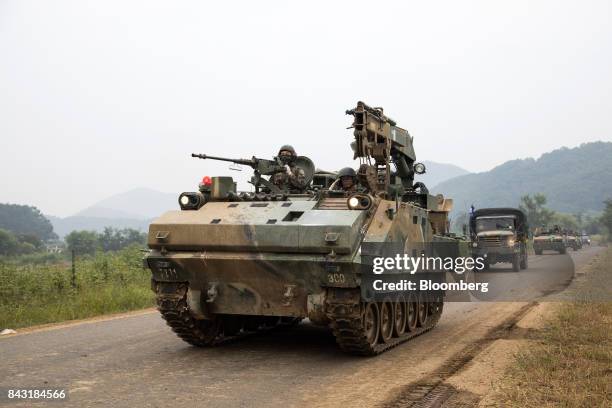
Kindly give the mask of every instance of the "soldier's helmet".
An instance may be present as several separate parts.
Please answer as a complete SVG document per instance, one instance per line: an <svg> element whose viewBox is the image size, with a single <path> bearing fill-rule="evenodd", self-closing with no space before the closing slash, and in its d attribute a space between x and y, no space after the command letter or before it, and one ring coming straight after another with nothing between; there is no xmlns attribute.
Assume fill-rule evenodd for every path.
<svg viewBox="0 0 612 408"><path fill-rule="evenodd" d="M292 156L294 157L298 156L297 155L293 146L289 145L283 145L279 150L279 156L284 151L291 153Z"/></svg>
<svg viewBox="0 0 612 408"><path fill-rule="evenodd" d="M338 173L338 177L340 178L345 177L349 177L356 178L356 173L354 169L350 167L344 167L346 168L342 168Z"/></svg>

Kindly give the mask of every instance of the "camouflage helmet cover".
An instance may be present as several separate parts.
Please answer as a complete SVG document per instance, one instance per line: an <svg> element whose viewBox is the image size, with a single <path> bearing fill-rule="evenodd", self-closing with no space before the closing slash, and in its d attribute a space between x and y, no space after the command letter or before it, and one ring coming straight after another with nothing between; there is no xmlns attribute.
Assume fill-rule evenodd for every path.
<svg viewBox="0 0 612 408"><path fill-rule="evenodd" d="M342 168L338 173L338 177L347 177L345 176L352 177L356 177L356 173L354 169L350 167L344 167L346 168Z"/></svg>
<svg viewBox="0 0 612 408"><path fill-rule="evenodd" d="M289 145L283 145L279 150L279 156L282 151L287 151L291 153L293 157L297 156L297 155L293 146Z"/></svg>

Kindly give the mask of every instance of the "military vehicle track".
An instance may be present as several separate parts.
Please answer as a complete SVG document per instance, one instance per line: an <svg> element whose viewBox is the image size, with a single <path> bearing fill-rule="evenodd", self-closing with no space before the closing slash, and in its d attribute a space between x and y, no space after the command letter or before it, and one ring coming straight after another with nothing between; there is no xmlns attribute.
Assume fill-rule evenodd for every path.
<svg viewBox="0 0 612 408"><path fill-rule="evenodd" d="M201 347L217 345L248 336L256 333L268 331L275 328L293 326L302 319L284 320L280 318L276 319L273 324L260 324L261 318L254 320L254 326L250 328L247 324L236 327L230 316L221 316L215 320L201 320L193 317L187 302L187 293L188 285L184 283L155 283L156 300L160 313L168 325L181 339L192 345ZM230 325L234 326L229 332Z"/></svg>
<svg viewBox="0 0 612 408"><path fill-rule="evenodd" d="M187 293L188 285L184 283L159 283L155 283L156 301L161 315L171 329L183 340L192 345L201 347L217 345L258 333L268 331L275 328L294 325L302 319L294 319L290 321L283 321L280 317L271 324L257 324L249 329L245 324L228 333L224 318L229 318L222 316L215 320L201 320L193 317L187 302ZM393 337L377 343L373 346L368 342L363 314L363 304L358 302L341 300L337 297L330 296L327 302L328 317L331 322L330 326L338 343L343 350L352 354L363 355L377 355L408 340L426 332L436 325L442 313L443 302L429 302L425 304L427 316L421 324L411 330L401 334L394 333Z"/></svg>
<svg viewBox="0 0 612 408"><path fill-rule="evenodd" d="M391 337L381 342L380 337L377 343L373 345L368 341L365 324L364 313L365 303L358 303L348 300L342 300L347 296L328 296L327 305L327 315L331 322L330 326L337 342L343 351L353 354L370 356L379 354L428 331L436 325L442 315L443 303L441 296L437 302L429 302L425 303L427 315L420 324L416 324L410 329L401 334L396 333ZM407 314L406 319L410 318Z"/></svg>

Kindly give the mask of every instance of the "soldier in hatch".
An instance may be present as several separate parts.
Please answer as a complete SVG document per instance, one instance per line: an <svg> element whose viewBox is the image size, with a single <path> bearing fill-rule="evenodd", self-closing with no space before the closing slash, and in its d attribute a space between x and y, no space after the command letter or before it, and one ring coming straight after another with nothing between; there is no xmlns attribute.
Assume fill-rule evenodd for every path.
<svg viewBox="0 0 612 408"><path fill-rule="evenodd" d="M357 175L354 169L350 167L346 167L341 169L338 173L338 178L339 180L335 190L350 192L356 192L358 188L357 181Z"/></svg>
<svg viewBox="0 0 612 408"><path fill-rule="evenodd" d="M304 170L295 165L295 160L297 155L294 149L291 145L285 145L280 148L278 155L278 158L285 167L286 171L277 173L272 176L270 181L279 188L284 191L296 191L303 192L305 188L305 175Z"/></svg>

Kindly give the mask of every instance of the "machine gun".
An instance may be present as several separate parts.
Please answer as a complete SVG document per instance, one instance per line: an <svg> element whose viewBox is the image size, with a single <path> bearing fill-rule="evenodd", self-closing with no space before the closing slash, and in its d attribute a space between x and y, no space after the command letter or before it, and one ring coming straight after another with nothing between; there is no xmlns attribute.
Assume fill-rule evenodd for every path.
<svg viewBox="0 0 612 408"><path fill-rule="evenodd" d="M373 192L391 195L401 195L408 191L419 189L422 193L427 193L425 186L421 183L414 184L414 175L425 173L425 166L419 162L415 164L416 158L413 145L413 140L408 131L398 126L395 121L384 115L382 107L371 107L360 101L354 109L347 110L345 114L354 116L353 124L355 141L351 145L354 152L354 159L359 158L361 164L358 173L361 182L368 186ZM395 165L396 172L391 172L390 163Z"/></svg>
<svg viewBox="0 0 612 408"><path fill-rule="evenodd" d="M250 181L255 187L257 194L262 187L269 192L277 194L286 193L277 186L261 176L272 176L278 173L283 173L287 171L287 165L282 163L279 157L276 157L272 160L257 158L254 156L250 159L236 159L212 156L204 154L200 154L192 153L192 157L203 159L207 159L231 162L240 165L245 165L254 169L254 174ZM304 189L310 182L314 174L314 165L310 159L304 156L299 156L294 159L294 164L303 169L305 174Z"/></svg>

